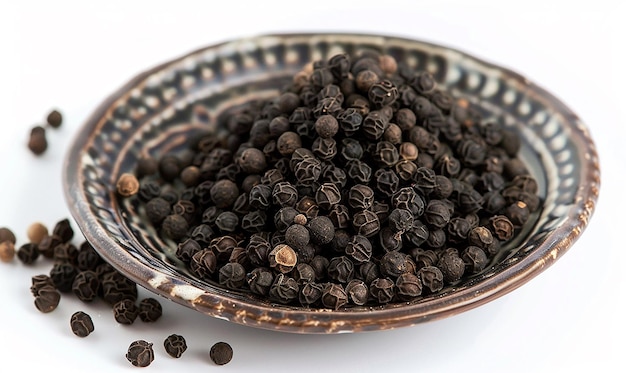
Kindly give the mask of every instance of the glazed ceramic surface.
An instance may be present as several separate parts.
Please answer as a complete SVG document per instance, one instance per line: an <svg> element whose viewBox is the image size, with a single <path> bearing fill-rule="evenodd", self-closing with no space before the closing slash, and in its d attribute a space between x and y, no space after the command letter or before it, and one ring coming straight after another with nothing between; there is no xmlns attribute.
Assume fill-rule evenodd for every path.
<svg viewBox="0 0 626 373"><path fill-rule="evenodd" d="M84 124L67 155L64 179L68 205L82 232L104 258L132 280L158 294L211 316L260 328L299 333L333 333L377 330L401 327L449 316L471 309L503 295L522 285L547 268L567 251L587 226L598 198L600 177L597 154L586 127L573 112L551 94L519 75L456 50L419 41L383 36L340 34L294 34L261 36L228 42L202 49L142 73L106 100ZM231 107L251 100L273 97L306 63L344 52L355 54L364 49L371 49L392 55L417 70L427 70L456 97L463 97L480 109L485 119L498 122L517 131L522 139L521 156L538 182L543 205L516 239L508 243L484 271L438 293L407 302L373 307L351 307L337 310L315 309L274 304L248 293L228 290L195 278L175 256L176 244L160 238L145 217L141 204L134 199L121 199L115 193L115 183L121 173L133 172L138 157L145 153L158 157L166 152L185 149L190 138L208 132L219 133L218 118Z"/></svg>

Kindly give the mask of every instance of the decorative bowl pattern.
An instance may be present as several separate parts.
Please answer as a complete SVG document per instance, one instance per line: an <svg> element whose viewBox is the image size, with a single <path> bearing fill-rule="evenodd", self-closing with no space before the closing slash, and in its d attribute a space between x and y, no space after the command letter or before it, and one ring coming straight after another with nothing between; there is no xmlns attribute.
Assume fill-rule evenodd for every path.
<svg viewBox="0 0 626 373"><path fill-rule="evenodd" d="M569 249L587 225L598 198L600 178L597 154L587 129L575 114L551 94L519 75L456 50L420 41L384 36L341 34L286 34L262 36L223 43L199 50L140 74L106 100L84 124L67 155L64 178L67 201L72 214L86 238L106 260L135 282L160 295L214 317L260 328L299 333L332 333L366 331L396 328L449 316L471 309L514 290L547 268ZM425 296L411 302L372 307L353 307L332 311L274 304L247 293L227 290L195 278L175 257L175 243L162 240L142 215L142 207L131 199L119 199L115 192L115 182L121 173L132 171L139 156L145 151L157 157L164 152L183 148L190 137L208 130L218 131L216 118L231 106L252 99L270 97L309 61L328 58L339 52L353 53L364 48L377 50L405 61L413 68L431 72L440 84L459 97L464 97L479 108L486 119L496 121L519 132L523 140L521 156L539 183L543 205L523 231L483 272L433 295Z"/></svg>

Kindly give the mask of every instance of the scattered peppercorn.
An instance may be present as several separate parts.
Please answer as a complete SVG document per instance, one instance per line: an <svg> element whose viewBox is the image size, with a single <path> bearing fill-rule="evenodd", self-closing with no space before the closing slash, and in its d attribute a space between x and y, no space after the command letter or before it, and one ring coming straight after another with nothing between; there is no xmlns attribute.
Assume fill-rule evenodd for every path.
<svg viewBox="0 0 626 373"><path fill-rule="evenodd" d="M217 342L211 347L210 352L210 357L213 362L218 365L224 365L228 363L232 360L233 354L233 349L228 343L224 342Z"/></svg>
<svg viewBox="0 0 626 373"><path fill-rule="evenodd" d="M144 298L139 303L139 311L138 315L140 319L144 322L154 322L158 320L162 315L162 307L160 303L156 299L152 298Z"/></svg>
<svg viewBox="0 0 626 373"><path fill-rule="evenodd" d="M143 340L138 340L131 343L126 354L126 359L133 365L137 367L147 367L153 362L154 358L153 344Z"/></svg>
<svg viewBox="0 0 626 373"><path fill-rule="evenodd" d="M34 303L36 307L39 311L43 313L47 313L51 312L56 309L59 304L61 296L59 292L54 286L50 285L45 285L37 290L37 294L35 297Z"/></svg>
<svg viewBox="0 0 626 373"><path fill-rule="evenodd" d="M128 325L133 324L139 314L139 309L133 300L129 299L123 299L113 305L113 311L115 320L119 323Z"/></svg>
<svg viewBox="0 0 626 373"><path fill-rule="evenodd" d="M38 156L42 154L47 150L48 146L46 135L46 131L44 127L38 126L34 126L36 127L32 128L28 142L28 147L32 153Z"/></svg>
<svg viewBox="0 0 626 373"><path fill-rule="evenodd" d="M171 356L175 358L180 358L187 349L186 341L183 336L176 334L170 334L164 341L164 347L166 352Z"/></svg>
<svg viewBox="0 0 626 373"><path fill-rule="evenodd" d="M61 126L62 122L62 114L57 110L52 110L48 115L46 119L47 122L50 126L54 128L58 128Z"/></svg>
<svg viewBox="0 0 626 373"><path fill-rule="evenodd" d="M77 336L82 338L86 337L94 331L94 327L93 322L90 316L82 311L77 311L71 316L70 323L71 329L73 333Z"/></svg>

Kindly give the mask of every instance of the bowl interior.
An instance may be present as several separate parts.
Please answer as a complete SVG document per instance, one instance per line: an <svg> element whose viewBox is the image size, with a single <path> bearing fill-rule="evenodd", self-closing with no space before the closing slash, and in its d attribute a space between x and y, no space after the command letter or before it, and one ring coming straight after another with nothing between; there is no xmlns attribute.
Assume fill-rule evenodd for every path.
<svg viewBox="0 0 626 373"><path fill-rule="evenodd" d="M81 230L103 257L137 283L177 302L214 316L263 328L306 333L376 330L409 325L450 315L475 307L518 287L546 268L566 251L585 227L594 207L599 187L598 162L593 143L581 121L556 98L517 74L451 49L423 42L398 38L363 35L330 34L326 35L270 35L230 42L203 49L145 72L107 99L85 124L68 155L65 179L69 206ZM351 307L336 311L318 310L273 304L247 293L228 290L196 278L175 256L176 246L172 241L161 239L146 218L142 204L135 199L119 199L113 187L121 172L134 172L137 159L145 152L157 157L168 152L183 151L196 135L221 132L221 118L233 107L252 100L273 97L306 63L344 52L355 54L362 49L372 49L394 56L416 70L427 70L456 97L463 97L480 110L485 120L497 122L518 132L522 139L521 157L538 183L542 205L517 237L506 245L483 272L446 288L442 292L405 303L374 307Z"/></svg>

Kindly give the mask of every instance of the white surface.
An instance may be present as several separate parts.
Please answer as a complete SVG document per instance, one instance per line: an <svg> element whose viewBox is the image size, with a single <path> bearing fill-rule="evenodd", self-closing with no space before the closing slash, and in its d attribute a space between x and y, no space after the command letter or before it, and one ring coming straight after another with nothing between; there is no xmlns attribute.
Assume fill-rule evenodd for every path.
<svg viewBox="0 0 626 373"><path fill-rule="evenodd" d="M625 9L622 2L543 1L505 2L465 1L413 1L401 7L399 1L378 1L379 8L366 7L366 1L290 1L286 7L271 1L243 3L229 0L217 6L208 1L108 1L102 2L22 2L18 5L0 5L0 114L0 226L10 226L24 244L27 226L37 219L50 226L69 215L63 196L60 176L64 151L82 122L101 100L141 70L205 45L242 36L281 31L356 31L414 37L453 46L517 70L561 98L586 122L599 149L602 169L602 185L599 204L587 230L563 258L528 284L491 303L452 318L398 330L351 335L292 335L253 329L210 318L177 305L164 303L164 317L153 326L139 322L129 327L115 324L110 309L101 304L85 305L70 296L63 298L57 311L43 315L35 309L29 290L31 276L49 271L49 264L41 260L32 269L17 262L0 265L3 299L0 306L0 359L2 366L28 371L53 368L93 372L134 371L123 355L132 340L143 339L154 342L156 358L148 371L209 371L213 369L235 372L319 371L520 372L570 371L593 368L597 371L620 371L625 343L624 300L626 281L622 273L626 257L622 241L625 208L625 119ZM42 122L51 108L57 107L65 114L62 129L49 131L49 151L38 160L28 152L25 145L31 126ZM93 315L96 331L83 340L70 333L69 316L78 309ZM208 358L208 349L216 341L228 341L234 348L234 361L218 369ZM190 349L177 361L164 354L162 340L172 332L186 336Z"/></svg>

